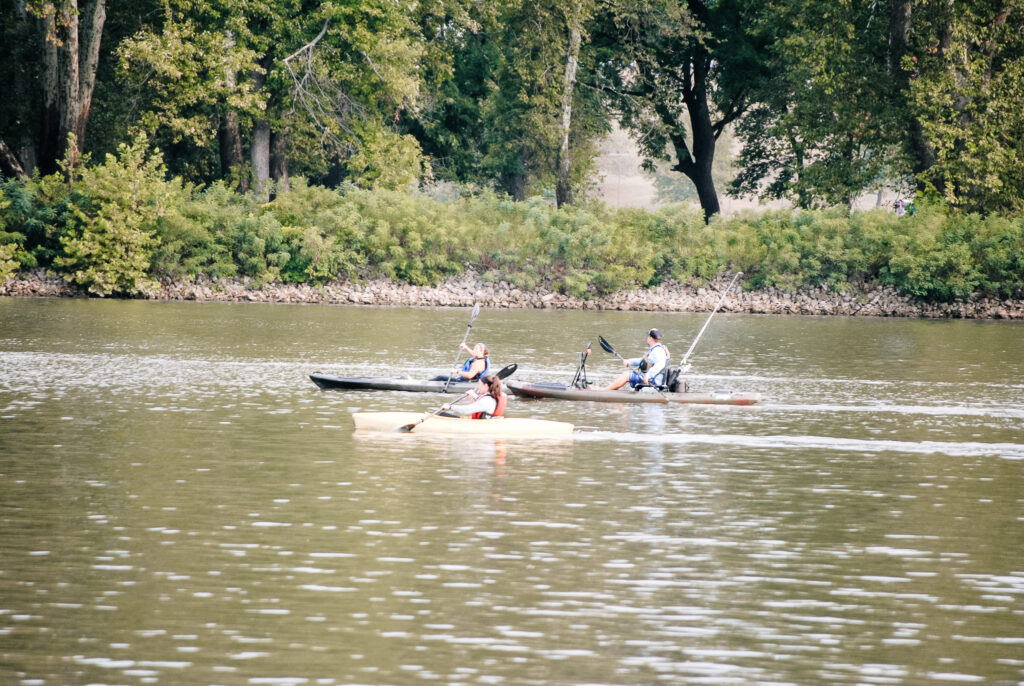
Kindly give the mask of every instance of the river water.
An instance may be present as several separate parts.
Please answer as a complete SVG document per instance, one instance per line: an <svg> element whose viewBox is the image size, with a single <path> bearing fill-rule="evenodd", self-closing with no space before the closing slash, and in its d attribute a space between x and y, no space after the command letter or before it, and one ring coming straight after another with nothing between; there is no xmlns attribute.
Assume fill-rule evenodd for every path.
<svg viewBox="0 0 1024 686"><path fill-rule="evenodd" d="M508 414L574 422L574 439L546 441L353 435L351 411L436 409L442 396L410 393L318 391L306 374L425 376L447 369L467 328L469 311L306 306L0 299L0 684L821 684L1024 683L1024 326L1020 323L716 315L693 354L693 389L759 391L765 401L753 407L623 405L511 399ZM607 381L622 368L596 345L601 334L627 357L640 354L648 327L660 327L676 360L684 354L708 315L484 310L468 337L486 342L497 365L517 362L520 379L570 381L585 344L594 343L587 369L590 380Z"/></svg>

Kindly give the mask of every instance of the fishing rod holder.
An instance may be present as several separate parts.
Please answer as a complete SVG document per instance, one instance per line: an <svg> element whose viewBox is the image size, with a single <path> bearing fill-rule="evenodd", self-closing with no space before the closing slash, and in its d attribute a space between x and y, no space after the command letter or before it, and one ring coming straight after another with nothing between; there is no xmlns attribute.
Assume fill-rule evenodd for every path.
<svg viewBox="0 0 1024 686"><path fill-rule="evenodd" d="M586 389L591 384L586 376L586 361L591 352L591 345L589 342L586 349L579 353L579 364L575 375L570 385L574 388Z"/></svg>

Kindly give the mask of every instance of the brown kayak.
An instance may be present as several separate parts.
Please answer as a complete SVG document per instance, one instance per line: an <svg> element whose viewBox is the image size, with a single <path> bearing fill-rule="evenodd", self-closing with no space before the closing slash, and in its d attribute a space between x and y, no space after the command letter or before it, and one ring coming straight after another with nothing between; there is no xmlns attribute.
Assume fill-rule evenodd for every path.
<svg viewBox="0 0 1024 686"><path fill-rule="evenodd" d="M692 404L751 405L761 401L760 393L726 391L673 393L667 391L659 392L650 387L637 391L627 387L622 389L612 391L577 388L558 383L529 383L518 381L506 381L507 388L518 397L529 398L550 398L575 401L586 401L620 403L669 403Z"/></svg>

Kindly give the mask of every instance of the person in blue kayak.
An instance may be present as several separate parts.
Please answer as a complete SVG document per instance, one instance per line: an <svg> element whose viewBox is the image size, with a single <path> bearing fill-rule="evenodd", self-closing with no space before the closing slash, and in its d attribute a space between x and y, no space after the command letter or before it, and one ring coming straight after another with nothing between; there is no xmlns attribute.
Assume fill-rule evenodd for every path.
<svg viewBox="0 0 1024 686"><path fill-rule="evenodd" d="M595 390L617 390L628 383L632 388L637 389L647 386L658 387L664 385L670 354L668 350L662 343L662 334L657 328L651 328L647 335L648 350L642 357L623 360L628 369L604 388L595 388Z"/></svg>
<svg viewBox="0 0 1024 686"><path fill-rule="evenodd" d="M467 395L472 402L465 404L455 404L447 403L442 406L442 416L470 417L474 419L486 419L503 416L507 402L507 395L503 392L501 380L496 375L488 374L479 379L475 391L468 391Z"/></svg>
<svg viewBox="0 0 1024 686"><path fill-rule="evenodd" d="M459 347L471 355L463 364L461 368L453 369L450 375L441 375L431 379L443 381L450 378L454 382L472 381L481 378L490 372L489 351L484 343L477 343L471 348L463 342Z"/></svg>

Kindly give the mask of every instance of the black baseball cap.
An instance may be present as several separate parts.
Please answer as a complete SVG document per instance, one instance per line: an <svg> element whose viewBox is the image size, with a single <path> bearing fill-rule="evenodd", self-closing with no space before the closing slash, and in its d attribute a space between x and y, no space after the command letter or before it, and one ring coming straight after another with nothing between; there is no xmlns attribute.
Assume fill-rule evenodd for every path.
<svg viewBox="0 0 1024 686"><path fill-rule="evenodd" d="M662 334L657 328L653 328L648 332L648 336L656 340L662 340Z"/></svg>

